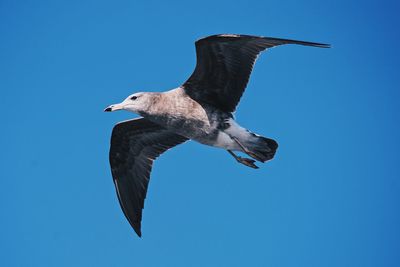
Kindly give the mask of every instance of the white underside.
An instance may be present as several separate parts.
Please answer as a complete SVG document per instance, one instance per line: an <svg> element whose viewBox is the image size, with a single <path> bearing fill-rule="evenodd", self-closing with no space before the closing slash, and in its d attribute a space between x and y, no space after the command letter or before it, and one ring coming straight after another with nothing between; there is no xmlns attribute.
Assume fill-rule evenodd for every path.
<svg viewBox="0 0 400 267"><path fill-rule="evenodd" d="M229 119L228 122L230 125L230 127L220 132L215 143L213 146L231 150L235 150L242 151L241 147L238 145L236 141L231 138L231 137L235 137L240 143L245 144L252 138L254 138L246 129L242 127L232 119Z"/></svg>

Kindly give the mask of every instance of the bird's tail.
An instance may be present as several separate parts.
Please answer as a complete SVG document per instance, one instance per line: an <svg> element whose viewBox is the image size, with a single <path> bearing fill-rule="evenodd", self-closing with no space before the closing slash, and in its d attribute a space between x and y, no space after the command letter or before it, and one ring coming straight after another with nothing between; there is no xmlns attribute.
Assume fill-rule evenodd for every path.
<svg viewBox="0 0 400 267"><path fill-rule="evenodd" d="M278 143L275 140L254 134L253 133L253 137L250 142L247 143L246 146L250 153L246 153L250 156L259 161L264 162L272 159L274 156L278 147Z"/></svg>

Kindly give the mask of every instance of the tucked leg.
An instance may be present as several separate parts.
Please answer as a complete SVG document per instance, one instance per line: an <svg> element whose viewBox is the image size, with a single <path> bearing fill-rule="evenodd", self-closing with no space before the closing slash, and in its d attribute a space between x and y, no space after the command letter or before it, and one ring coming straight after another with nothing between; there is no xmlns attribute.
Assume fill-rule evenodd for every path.
<svg viewBox="0 0 400 267"><path fill-rule="evenodd" d="M256 169L260 168L253 163L256 161L248 158L245 158L238 156L230 150L227 150L237 161L238 162L252 168Z"/></svg>
<svg viewBox="0 0 400 267"><path fill-rule="evenodd" d="M263 162L266 160L263 160L254 153L248 150L246 147L241 144L236 137L230 136L232 139L233 140L241 147L244 152L253 158L259 161Z"/></svg>

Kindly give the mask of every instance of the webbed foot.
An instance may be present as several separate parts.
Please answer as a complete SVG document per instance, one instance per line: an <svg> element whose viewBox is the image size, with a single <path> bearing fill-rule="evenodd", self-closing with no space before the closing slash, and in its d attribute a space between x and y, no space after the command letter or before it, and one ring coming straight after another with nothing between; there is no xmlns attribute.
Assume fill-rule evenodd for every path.
<svg viewBox="0 0 400 267"><path fill-rule="evenodd" d="M256 169L260 168L258 166L254 164L255 162L256 161L248 158L238 157L236 160L240 163L247 166L252 168Z"/></svg>
<svg viewBox="0 0 400 267"><path fill-rule="evenodd" d="M245 158L238 156L231 151L232 150L227 150L237 161L238 162L244 165L252 168L256 169L260 168L258 166L253 163L256 161L248 158Z"/></svg>

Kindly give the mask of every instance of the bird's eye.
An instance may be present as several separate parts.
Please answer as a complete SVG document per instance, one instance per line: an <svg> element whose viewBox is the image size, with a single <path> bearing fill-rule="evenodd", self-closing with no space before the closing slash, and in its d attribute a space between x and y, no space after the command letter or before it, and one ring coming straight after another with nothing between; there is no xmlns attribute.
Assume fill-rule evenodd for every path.
<svg viewBox="0 0 400 267"><path fill-rule="evenodd" d="M134 100L138 99L137 98L137 96L133 96L129 99Z"/></svg>

